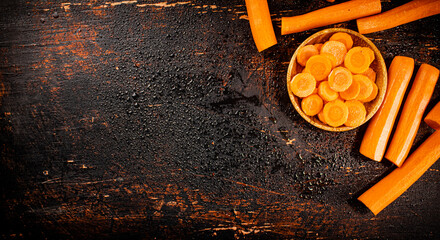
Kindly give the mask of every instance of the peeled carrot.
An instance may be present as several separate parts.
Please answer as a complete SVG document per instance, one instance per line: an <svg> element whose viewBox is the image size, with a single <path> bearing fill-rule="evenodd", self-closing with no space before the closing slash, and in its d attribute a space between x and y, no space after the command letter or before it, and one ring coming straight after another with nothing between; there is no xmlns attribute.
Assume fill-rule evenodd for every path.
<svg viewBox="0 0 440 240"><path fill-rule="evenodd" d="M373 82L377 81L376 80L376 73L372 68L368 68L365 72L361 73L361 74L366 76Z"/></svg>
<svg viewBox="0 0 440 240"><path fill-rule="evenodd" d="M381 106L371 120L364 135L360 148L360 153L365 156L376 161L381 161L390 135L403 98L407 87L412 75L414 67L414 61L412 58L400 56L396 56L393 60L388 71L388 85L384 100Z"/></svg>
<svg viewBox="0 0 440 240"><path fill-rule="evenodd" d="M293 94L299 97L306 97L312 94L316 87L316 81L314 77L309 73L297 73L292 79L290 83L290 88Z"/></svg>
<svg viewBox="0 0 440 240"><path fill-rule="evenodd" d="M351 49L353 45L353 41L350 35L344 32L339 32L332 35L329 40L332 41L338 41L344 43L344 46L345 44L347 50Z"/></svg>
<svg viewBox="0 0 440 240"><path fill-rule="evenodd" d="M324 124L328 124L325 122L323 111L322 109L317 115L319 120Z"/></svg>
<svg viewBox="0 0 440 240"><path fill-rule="evenodd" d="M316 44L313 45L318 49L316 50L320 51L323 44L321 43L318 43Z"/></svg>
<svg viewBox="0 0 440 240"><path fill-rule="evenodd" d="M306 64L305 71L313 75L316 81L320 81L325 79L328 75L330 72L332 68L332 64L330 60L326 57L321 55L316 55L311 57L310 57Z"/></svg>
<svg viewBox="0 0 440 240"><path fill-rule="evenodd" d="M348 89L352 83L353 79L353 77L351 73L347 68L343 67L335 67L330 73L328 77L328 81L330 88L337 92L342 92Z"/></svg>
<svg viewBox="0 0 440 240"><path fill-rule="evenodd" d="M434 129L439 130L440 130L440 102L438 102L434 107L427 115L424 120L427 125Z"/></svg>
<svg viewBox="0 0 440 240"><path fill-rule="evenodd" d="M357 98L360 92L360 84L358 81L354 80L353 79L352 83L349 88L342 92L340 92L340 97L345 100L353 100Z"/></svg>
<svg viewBox="0 0 440 240"><path fill-rule="evenodd" d="M290 17L282 17L281 22L281 33L282 35L304 31L323 26L356 19L374 14L381 13L381 5L380 0L352 0L310 12L302 15Z"/></svg>
<svg viewBox="0 0 440 240"><path fill-rule="evenodd" d="M297 61L301 66L305 66L308 59L311 57L315 55L318 55L319 53L318 49L313 45L307 45L303 47L301 47L298 51L297 57Z"/></svg>
<svg viewBox="0 0 440 240"><path fill-rule="evenodd" d="M439 76L439 69L427 64L422 64L418 71L404 105L397 127L385 156L385 157L396 165L400 167L408 155L409 152L414 140L425 110L433 93L436 84Z"/></svg>
<svg viewBox="0 0 440 240"><path fill-rule="evenodd" d="M370 58L370 64L374 61L375 57L374 51L368 47L363 47L363 50L366 51Z"/></svg>
<svg viewBox="0 0 440 240"><path fill-rule="evenodd" d="M332 68L336 67L337 65L337 60L335 56L329 53L321 53L320 55L327 57L331 62L332 64Z"/></svg>
<svg viewBox="0 0 440 240"><path fill-rule="evenodd" d="M370 61L370 55L367 51L368 48L360 47L353 47L353 48L349 50L345 56L344 63L345 67L346 67L352 72L358 74L360 74L368 70L369 67L371 62Z"/></svg>
<svg viewBox="0 0 440 240"><path fill-rule="evenodd" d="M356 127L362 124L364 121L366 117L366 110L364 105L360 102L356 100L351 100L345 102L348 108L348 117L344 125L351 127Z"/></svg>
<svg viewBox="0 0 440 240"><path fill-rule="evenodd" d="M353 79L358 82L360 86L360 90L358 95L356 98L357 100L364 101L368 99L372 93L374 89L373 82L367 77L363 75L353 75Z"/></svg>
<svg viewBox="0 0 440 240"><path fill-rule="evenodd" d="M277 42L272 23L269 10L267 0L245 0L248 16L253 37L258 50L260 52L276 44Z"/></svg>
<svg viewBox="0 0 440 240"><path fill-rule="evenodd" d="M371 96L369 96L366 98L361 101L363 102L369 102L373 100L377 97L378 92L378 88L376 84L372 82L373 90L370 95Z"/></svg>
<svg viewBox="0 0 440 240"><path fill-rule="evenodd" d="M309 116L313 116L317 114L322 110L323 104L323 100L317 94L313 94L301 100L301 107L304 113Z"/></svg>
<svg viewBox="0 0 440 240"><path fill-rule="evenodd" d="M344 63L344 58L347 52L347 50L344 44L338 41L328 41L323 44L323 45L320 52L322 54L327 53L333 55L336 59L336 65L338 65L342 64L343 61Z"/></svg>
<svg viewBox="0 0 440 240"><path fill-rule="evenodd" d="M346 104L342 101L340 100L337 100L326 103L324 106L323 113L325 121L327 124L333 127L338 127L342 125L347 121L348 117L348 108Z"/></svg>
<svg viewBox="0 0 440 240"><path fill-rule="evenodd" d="M396 169L360 196L358 199L362 202L376 215L396 199L403 193L427 171L440 157L440 131L436 131L429 137L412 153L401 167Z"/></svg>
<svg viewBox="0 0 440 240"><path fill-rule="evenodd" d="M337 99L339 95L338 92L335 91L330 88L328 81L321 81L318 87L318 93L321 98L325 101L328 102L333 101Z"/></svg>
<svg viewBox="0 0 440 240"><path fill-rule="evenodd" d="M407 3L386 12L372 16L363 18L357 20L357 24L359 33L364 34L380 31L388 29L404 24L414 21L440 13L440 1L436 0L414 0Z"/></svg>

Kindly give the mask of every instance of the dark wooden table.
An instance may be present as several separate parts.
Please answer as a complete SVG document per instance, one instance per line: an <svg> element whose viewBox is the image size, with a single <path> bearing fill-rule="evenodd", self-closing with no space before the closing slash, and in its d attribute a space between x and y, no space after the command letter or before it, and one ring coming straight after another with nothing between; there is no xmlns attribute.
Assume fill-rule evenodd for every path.
<svg viewBox="0 0 440 240"><path fill-rule="evenodd" d="M1 239L168 239L172 238L217 239L246 238L271 239L286 238L337 239L344 238L423 239L440 237L440 163L436 163L406 192L376 217L355 200L358 195L394 168L390 162L374 162L360 155L358 149L366 126L343 133L326 132L309 125L294 111L287 94L285 80L288 63L297 46L311 34L323 28L280 37L280 17L303 13L332 4L325 1L269 1L278 41L277 45L261 53L257 52L251 34L244 1L111 1L5 0L0 2L0 94L1 160L0 169L1 191ZM440 68L440 18L435 16L388 30L367 35L382 52L388 66L394 56L403 55L416 59L416 69L424 62ZM433 132L422 122L413 149ZM383 11L388 10L406 1L383 1ZM438 83L428 110L440 99L440 83ZM331 25L356 30L355 21Z"/></svg>

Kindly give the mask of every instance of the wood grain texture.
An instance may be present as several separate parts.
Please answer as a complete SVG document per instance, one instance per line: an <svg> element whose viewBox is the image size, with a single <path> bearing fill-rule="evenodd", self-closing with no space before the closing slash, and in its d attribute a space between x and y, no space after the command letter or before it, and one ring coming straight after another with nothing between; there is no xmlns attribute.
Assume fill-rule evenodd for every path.
<svg viewBox="0 0 440 240"><path fill-rule="evenodd" d="M280 17L299 14L332 4L325 1L268 1L279 44L259 54L253 43L243 1L76 1L19 1L0 2L0 38L1 216L6 223L1 226L0 237L6 239L193 239L276 238L280 239L395 238L427 239L440 236L439 163L435 164L414 186L376 217L355 201L355 197L393 168L389 162L376 163L360 155L358 150L365 127L342 133L325 132L308 124L295 111L289 100L285 85L285 77L289 61L297 46L310 35L322 28L280 37ZM394 55L404 55L416 59L416 69L424 62L440 68L438 15L368 36L381 51L388 66ZM423 122L413 146L417 146L434 131ZM440 99L440 85L437 84L428 110ZM356 30L354 21L330 26ZM384 1L383 11L399 4Z"/></svg>

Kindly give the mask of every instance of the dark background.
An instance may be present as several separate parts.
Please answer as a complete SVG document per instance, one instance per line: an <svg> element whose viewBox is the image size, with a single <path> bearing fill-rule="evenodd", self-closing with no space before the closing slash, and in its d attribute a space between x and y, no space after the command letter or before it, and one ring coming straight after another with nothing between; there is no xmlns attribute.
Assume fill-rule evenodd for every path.
<svg viewBox="0 0 440 240"><path fill-rule="evenodd" d="M310 35L326 27L280 37L280 18L304 13L333 4L323 1L268 1L279 44L261 53L256 50L251 34L244 1L136 1L114 2L89 0L85 1L4 1L0 1L0 147L1 215L0 239L89 239L250 238L267 239L290 238L335 239L346 238L417 239L440 238L440 166L437 162L405 193L377 216L356 201L356 197L394 168L388 160L378 163L361 156L358 151L366 126L343 133L326 132L310 125L296 113L289 100L285 84L288 64L297 46ZM388 30L367 35L381 51L388 66L395 55L414 57L417 70L422 62L440 68L440 17L434 16ZM434 131L422 122L413 149ZM382 1L383 12L408 1ZM439 82L427 110L440 100ZM355 21L328 26L356 29Z"/></svg>

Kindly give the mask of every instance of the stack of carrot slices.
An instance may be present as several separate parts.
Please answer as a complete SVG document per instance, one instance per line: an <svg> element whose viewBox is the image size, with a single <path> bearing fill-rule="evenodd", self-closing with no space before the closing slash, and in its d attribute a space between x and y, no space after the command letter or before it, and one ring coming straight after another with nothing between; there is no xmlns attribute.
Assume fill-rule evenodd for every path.
<svg viewBox="0 0 440 240"><path fill-rule="evenodd" d="M365 120L367 112L364 103L369 102L375 99L378 93L378 88L375 83L376 77L376 73L370 66L375 58L374 51L367 47L353 46L353 40L349 34L343 32L339 32L332 35L328 41L312 45L307 45L299 49L296 58L298 64L304 67L302 71L294 76L290 82L290 89L293 94L301 99L301 108L306 115L311 116L317 116L321 122L332 127L338 127L344 125L350 127L356 127L362 124Z"/></svg>

